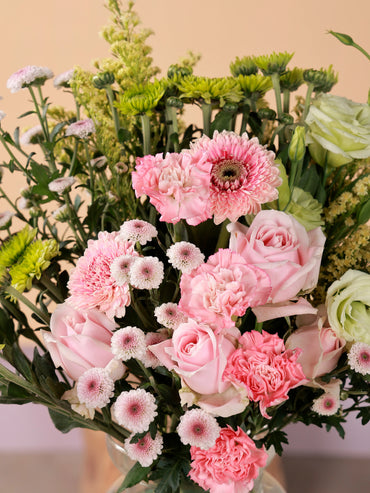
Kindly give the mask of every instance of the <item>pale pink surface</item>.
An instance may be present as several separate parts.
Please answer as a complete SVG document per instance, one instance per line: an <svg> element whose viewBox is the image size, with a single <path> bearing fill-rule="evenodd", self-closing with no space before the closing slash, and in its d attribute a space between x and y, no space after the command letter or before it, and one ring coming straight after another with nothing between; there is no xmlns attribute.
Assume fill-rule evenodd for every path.
<svg viewBox="0 0 370 493"><path fill-rule="evenodd" d="M201 160L197 166L209 172L210 192L208 200L208 210L214 217L214 223L219 224L226 219L233 221L246 214L255 214L261 210L261 204L273 201L278 197L277 187L281 184L278 169L274 162L274 153L261 146L257 138L249 139L246 133L240 136L233 132L225 131L219 133L215 131L212 140L205 135L192 145L192 153Z"/></svg>
<svg viewBox="0 0 370 493"><path fill-rule="evenodd" d="M112 275L110 268L113 261L117 258L123 255L139 256L134 250L134 246L131 242L124 240L120 240L118 232L109 233L105 232L100 232L97 240L88 240L88 246L83 255L77 262L76 267L72 273L68 285L71 296L67 299L74 307L84 310L96 308L105 313L109 318L125 316L125 307L130 304L130 296L128 283L118 283Z"/></svg>
<svg viewBox="0 0 370 493"><path fill-rule="evenodd" d="M314 379L332 371L337 365L339 359L345 349L346 342L345 339L337 337L336 333L331 329L328 323L326 313L325 306L321 306L317 317L309 324L302 325L294 332L289 336L286 342L286 348L291 349L300 348L302 351L297 361L302 367L305 376L309 379ZM299 317L296 322L299 323Z"/></svg>
<svg viewBox="0 0 370 493"><path fill-rule="evenodd" d="M221 429L220 435L217 439L215 445L206 451L196 447L191 447L191 469L189 475L192 480L211 493L245 493L251 491L254 485L254 481L258 476L260 468L265 466L268 456L264 448L258 450L252 439L240 428L235 431L229 426Z"/></svg>
<svg viewBox="0 0 370 493"><path fill-rule="evenodd" d="M209 191L209 182L207 173L196 167L192 154L185 152L181 154L169 153L164 157L161 153L154 156L149 155L137 159L136 170L132 174L132 183L137 197L144 195L149 196L151 202L161 215L161 220L170 223L176 223L184 218L189 225L197 225L210 217L206 209L207 198Z"/></svg>
<svg viewBox="0 0 370 493"><path fill-rule="evenodd" d="M249 399L255 402L259 402L261 414L268 419L267 408L278 404L288 399L288 390L306 382L302 367L296 362L301 350L285 350L283 341L275 334L270 334L265 331L260 332L252 331L244 334L239 340L241 347L233 352L228 359L224 374L224 379L245 388Z"/></svg>
<svg viewBox="0 0 370 493"><path fill-rule="evenodd" d="M318 278L325 237L320 228L316 228L308 232L300 223L291 216L281 211L265 210L258 213L249 228L239 224L233 224L228 227L231 234L230 241L230 248L241 255L248 263L253 264L265 271L271 279L272 291L269 302L276 303L292 299L301 291L311 290L316 286Z"/></svg>
<svg viewBox="0 0 370 493"><path fill-rule="evenodd" d="M217 253L209 257L208 261L192 271L188 274L183 274L180 282L181 296L179 303L180 310L195 319L200 320L217 327L217 332L221 328L228 328L234 326L232 316L243 316L248 307L266 304L271 291L270 280L264 271L246 262L243 257L228 249L220 249Z"/></svg>
<svg viewBox="0 0 370 493"><path fill-rule="evenodd" d="M230 386L230 382L222 382L222 375L225 368L227 359L231 353L235 350L235 346L233 342L223 335L216 335L208 325L190 320L188 322L180 324L173 334L172 338L150 347L151 352L160 360L161 364L174 371L181 376L186 385L192 390L201 394L211 394L224 392Z"/></svg>
<svg viewBox="0 0 370 493"><path fill-rule="evenodd" d="M42 331L45 344L52 357L55 367L62 367L73 380L77 380L85 371L93 367L98 367L103 368L112 360L113 356L110 345L110 341L114 330L117 326L103 314L95 309L84 312L74 309L68 302L57 306L51 317L50 324L51 332Z"/></svg>

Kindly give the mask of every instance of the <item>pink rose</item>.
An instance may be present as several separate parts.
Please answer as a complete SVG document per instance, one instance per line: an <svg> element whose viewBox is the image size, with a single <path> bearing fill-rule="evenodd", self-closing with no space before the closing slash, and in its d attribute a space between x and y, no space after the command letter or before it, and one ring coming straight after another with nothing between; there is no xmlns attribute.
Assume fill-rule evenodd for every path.
<svg viewBox="0 0 370 493"><path fill-rule="evenodd" d="M64 303L57 306L51 317L50 325L51 332L42 331L45 344L51 356L56 367L62 367L73 380L77 380L85 371L93 367L104 368L113 359L113 355L111 351L110 341L114 330L117 326L114 322L107 318L103 313L96 309L89 310L85 312L80 312L67 303Z"/></svg>
<svg viewBox="0 0 370 493"><path fill-rule="evenodd" d="M319 306L319 314L315 317L297 317L297 324L301 325L294 333L290 335L286 342L286 347L290 349L300 348L302 351L297 361L301 366L306 377L311 380L330 372L336 367L339 359L344 350L346 342L344 338L339 338L328 323L326 314L325 305Z"/></svg>
<svg viewBox="0 0 370 493"><path fill-rule="evenodd" d="M181 290L181 298L178 306L182 312L195 319L203 321L220 329L234 326L233 317L243 316L248 308L266 303L271 290L269 278L264 271L246 262L243 257L228 249L220 249L217 253L209 257L207 262L192 270L191 273L182 275L180 286Z"/></svg>
<svg viewBox="0 0 370 493"><path fill-rule="evenodd" d="M260 332L253 331L244 334L239 340L241 347L235 350L228 359L224 374L224 379L234 384L245 388L249 399L259 403L261 413L265 418L270 418L266 412L266 408L279 404L288 398L288 391L306 381L301 365L296 362L301 351L285 350L283 341L275 334L270 334L264 331Z"/></svg>
<svg viewBox="0 0 370 493"><path fill-rule="evenodd" d="M254 481L257 477L260 469L266 465L268 455L264 448L258 449L253 441L239 426L236 431L228 426L226 428L222 428L219 436L216 441L215 445L207 450L192 446L190 451L191 453L191 469L189 475L193 481L200 485L203 489L212 493L234 493L247 492L251 491L254 485Z"/></svg>
<svg viewBox="0 0 370 493"><path fill-rule="evenodd" d="M180 324L173 334L172 339L166 340L158 344L149 347L150 351L159 359L162 364L182 377L183 382L192 390L200 394L211 394L224 392L230 385L230 383L222 381L222 377L228 356L235 350L235 345L229 338L221 334L216 335L208 325L191 320L187 322ZM235 333L239 334L236 328Z"/></svg>
<svg viewBox="0 0 370 493"><path fill-rule="evenodd" d="M249 228L237 223L227 226L231 234L230 243L230 248L241 255L248 263L253 264L266 272L271 280L272 290L269 302L276 303L292 299L301 291L308 291L313 289L317 284L322 254L326 238L319 227L308 232L295 218L281 211L271 210L265 210L258 213Z"/></svg>
<svg viewBox="0 0 370 493"><path fill-rule="evenodd" d="M164 158L161 153L154 156L149 155L137 159L136 170L132 174L132 184L137 196L147 195L153 205L161 215L161 220L174 224L184 218L189 225L196 225L210 218L206 205L209 193L209 179L206 172L195 166L195 158L189 153L168 153Z"/></svg>

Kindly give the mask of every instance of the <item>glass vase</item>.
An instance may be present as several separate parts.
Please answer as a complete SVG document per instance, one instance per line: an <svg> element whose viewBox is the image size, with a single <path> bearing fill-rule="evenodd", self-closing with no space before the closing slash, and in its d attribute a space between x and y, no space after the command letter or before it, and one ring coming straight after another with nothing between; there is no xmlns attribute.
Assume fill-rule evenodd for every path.
<svg viewBox="0 0 370 493"><path fill-rule="evenodd" d="M122 474L117 480L109 489L106 493L116 493L123 482L124 477L134 464L134 462L127 455L122 444L107 434L106 439L107 448L110 457L117 468ZM254 487L251 493L286 493L286 492L274 477L265 469L261 469L259 476L254 483ZM153 482L149 483L143 482L125 490L125 493L154 493L157 484ZM190 485L181 488L180 493L204 493L203 489L196 485ZM271 462L274 454L269 454L269 457L267 465Z"/></svg>

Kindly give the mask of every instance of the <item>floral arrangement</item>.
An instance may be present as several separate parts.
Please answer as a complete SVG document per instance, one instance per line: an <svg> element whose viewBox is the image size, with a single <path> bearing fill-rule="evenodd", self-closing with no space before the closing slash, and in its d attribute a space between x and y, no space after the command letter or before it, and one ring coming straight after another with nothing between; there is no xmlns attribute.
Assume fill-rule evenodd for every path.
<svg viewBox="0 0 370 493"><path fill-rule="evenodd" d="M69 92L75 105L73 110L53 106L43 92L53 74L48 67L26 66L8 78L10 92L29 91L34 106L21 117L36 116L38 124L21 133L18 127L12 136L0 123L0 141L10 156L1 168L25 178L25 187L14 202L1 186L0 193L12 209L1 212L0 227L5 236L0 247L1 294L0 325L1 358L0 375L1 403L39 403L48 407L55 426L64 433L77 426L102 431L119 441L135 464L120 486L119 492L142 481L158 482L157 492L175 492L195 484L210 493L251 491L271 448L280 455L287 440L283 427L292 422L337 429L341 437L347 416L353 411L364 425L370 420L370 347L369 202L370 106L329 94L338 77L332 69L287 69L292 53L240 57L230 64L231 75L221 79L193 75L198 57L192 54L170 67L167 76L158 79L147 42L150 31L141 29L131 1L125 8L116 0L107 1L113 22L102 31L111 48L112 58L96 61L94 73L77 67L54 78L54 85ZM184 107L198 105L203 121L202 129L185 123ZM26 355L21 341L27 337L35 346L32 360ZM332 33L343 42L358 47L348 35ZM275 110L264 99L269 90L275 94ZM306 95L297 97L293 106L293 92L306 85Z"/></svg>

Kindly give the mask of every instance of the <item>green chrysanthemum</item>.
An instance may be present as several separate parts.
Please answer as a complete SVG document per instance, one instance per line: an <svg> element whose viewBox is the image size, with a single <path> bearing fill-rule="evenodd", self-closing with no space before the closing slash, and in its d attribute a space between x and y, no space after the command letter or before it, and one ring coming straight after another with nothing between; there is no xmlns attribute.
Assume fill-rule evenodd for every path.
<svg viewBox="0 0 370 493"><path fill-rule="evenodd" d="M133 87L124 93L118 101L117 106L121 113L133 116L143 114L150 114L157 105L164 94L166 89L164 81L155 81L155 82L143 85L141 84Z"/></svg>
<svg viewBox="0 0 370 493"><path fill-rule="evenodd" d="M226 102L237 103L242 100L243 94L236 80L231 78L211 78L203 77L189 76L183 78L178 84L178 88L182 94L181 97L186 99L197 100L203 100L205 103L210 104L217 101L220 105L221 108Z"/></svg>
<svg viewBox="0 0 370 493"><path fill-rule="evenodd" d="M246 97L249 97L253 95L263 96L266 92L272 89L272 84L271 79L260 74L254 74L250 75L239 75L236 80L237 80L240 87Z"/></svg>
<svg viewBox="0 0 370 493"><path fill-rule="evenodd" d="M270 55L266 55L254 57L254 60L259 69L261 70L264 75L271 75L275 73L281 73L285 72L287 65L292 58L295 53L289 53L285 52L281 53L276 53L274 52Z"/></svg>
<svg viewBox="0 0 370 493"><path fill-rule="evenodd" d="M230 63L230 71L234 77L238 77L239 75L246 76L258 73L258 68L255 62L253 57L249 56L246 56L241 58L236 57L235 61Z"/></svg>
<svg viewBox="0 0 370 493"><path fill-rule="evenodd" d="M291 70L288 70L280 76L280 87L282 91L286 89L291 92L295 91L302 85L304 81L303 76L303 69L302 69L296 67Z"/></svg>
<svg viewBox="0 0 370 493"><path fill-rule="evenodd" d="M338 75L333 71L333 67L331 64L327 69L321 68L320 70L310 69L303 71L303 77L306 82L310 84L313 84L315 92L321 92L325 93L330 92L333 86L337 83L338 79Z"/></svg>
<svg viewBox="0 0 370 493"><path fill-rule="evenodd" d="M0 277L3 277L7 268L8 268L15 264L22 256L35 237L37 230L26 227L20 231L3 244L0 250Z"/></svg>
<svg viewBox="0 0 370 493"><path fill-rule="evenodd" d="M11 277L11 284L17 291L22 292L31 289L33 278L40 279L42 272L48 268L50 264L50 260L59 254L59 244L54 240L36 240L28 246L21 261L10 268L9 273Z"/></svg>

